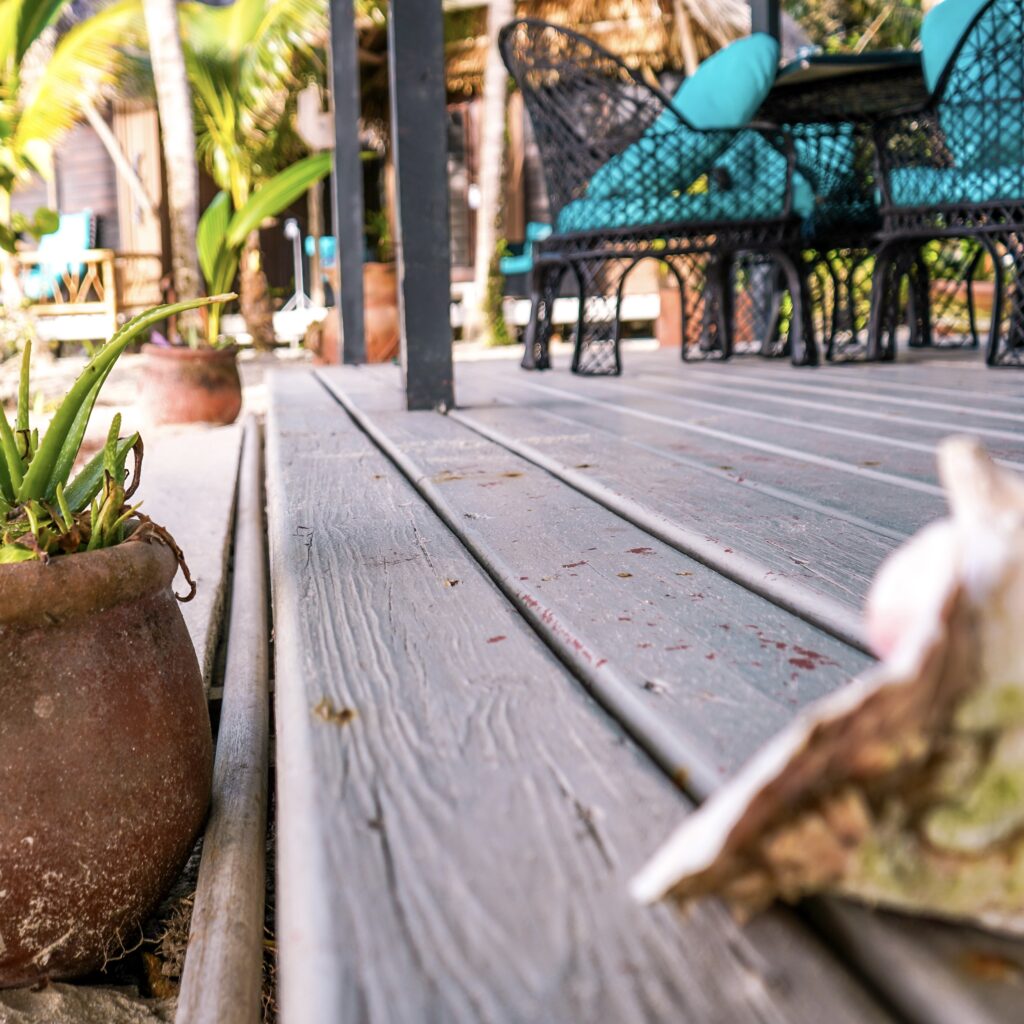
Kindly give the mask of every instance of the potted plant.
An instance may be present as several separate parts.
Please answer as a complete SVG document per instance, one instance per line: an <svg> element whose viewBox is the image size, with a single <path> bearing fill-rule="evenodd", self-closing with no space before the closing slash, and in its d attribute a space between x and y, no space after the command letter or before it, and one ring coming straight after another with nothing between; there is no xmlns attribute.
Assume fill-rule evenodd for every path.
<svg viewBox="0 0 1024 1024"><path fill-rule="evenodd" d="M182 344L144 345L144 361L140 399L151 423L205 423L230 424L240 413L242 397L237 361L238 350L233 338L222 337L223 302L214 302L207 309L204 335L185 338ZM201 268L210 294L228 293L235 281L248 236L265 220L279 215L330 171L332 155L324 152L297 162L253 192L242 208L235 210L228 192L219 192L200 218L196 241Z"/></svg>
<svg viewBox="0 0 1024 1024"><path fill-rule="evenodd" d="M29 348L24 358L14 426L0 410L0 787L0 988L94 970L121 951L183 866L206 814L211 784L212 739L199 666L171 584L184 559L171 537L130 502L139 482L143 446L137 434L120 438L120 416L114 418L104 448L71 478L97 396L120 354L147 328L171 315L231 297L219 297L157 308L130 321L90 360L41 435L29 422ZM128 458L135 460L130 485L126 487Z"/></svg>
<svg viewBox="0 0 1024 1024"><path fill-rule="evenodd" d="M367 362L373 363L390 361L399 353L400 337L396 269L389 221L385 211L378 211L368 217L367 232L371 252L376 258L364 262L364 326Z"/></svg>
<svg viewBox="0 0 1024 1024"><path fill-rule="evenodd" d="M400 344L400 323L399 319L396 266L394 262L391 231L386 211L378 211L368 216L365 227L368 250L375 258L363 262L364 330L366 361L370 363L388 362L398 355ZM332 364L339 361L340 331L339 316L331 316L324 323L315 352L318 362ZM340 286L340 272L337 258L330 273L332 288L337 296Z"/></svg>

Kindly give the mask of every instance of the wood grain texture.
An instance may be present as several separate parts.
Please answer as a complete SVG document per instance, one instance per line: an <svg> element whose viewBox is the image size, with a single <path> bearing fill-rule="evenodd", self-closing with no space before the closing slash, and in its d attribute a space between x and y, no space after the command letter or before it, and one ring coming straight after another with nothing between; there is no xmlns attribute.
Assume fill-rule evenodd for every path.
<svg viewBox="0 0 1024 1024"><path fill-rule="evenodd" d="M184 552L198 586L195 599L180 606L194 643L207 686L211 685L215 656L222 623L228 577L227 572L242 433L238 425L216 428L200 428L160 433L147 442L139 499L144 502L142 511L169 530ZM179 592L187 590L179 576L176 586Z"/></svg>
<svg viewBox="0 0 1024 1024"><path fill-rule="evenodd" d="M450 417L395 412L394 393L358 389L349 374L325 371L326 382L345 382L345 393L411 462L410 473L421 488L436 487L435 504L446 506L446 515L468 546L513 580L512 597L527 615L541 608L537 627L552 647L567 633L587 655L573 660L614 674L650 707L654 717L680 737L685 756L668 770L687 772L688 786L705 795L791 718L794 709L840 686L869 662L867 658L681 553L564 486L561 481L502 448L478 437Z"/></svg>
<svg viewBox="0 0 1024 1024"><path fill-rule="evenodd" d="M582 409L566 402L557 413L546 403L541 407L480 406L457 413L459 421L523 454L584 492L628 515L639 508L649 520L666 521L704 541L702 547L720 552L707 562L726 573L741 555L762 567L760 578L744 582L774 600L792 599L794 587L805 594L800 606L784 604L848 641L859 633L859 611L868 583L880 562L905 535L856 513L831 508L794 490L780 470L775 480L753 479L734 453L729 462L710 446L704 459L680 451L654 434L638 438L630 422L610 423L600 410Z"/></svg>
<svg viewBox="0 0 1024 1024"><path fill-rule="evenodd" d="M251 416L246 423L239 481L227 657L214 771L212 807L204 841L188 944L176 1014L176 1024L256 1024L261 1018L264 919L269 710L268 682L269 636L261 441L259 424Z"/></svg>
<svg viewBox="0 0 1024 1024"><path fill-rule="evenodd" d="M667 908L643 909L629 903L624 883L651 844L687 806L684 800L554 659L424 502L310 375L284 372L272 379L267 456L277 668L279 839L278 924L283 1020L308 1024L324 1021L593 1021L598 1020L817 1021L825 1001L837 1021L876 1021L879 1011L789 918L770 914L753 930L741 932L712 904L684 920Z"/></svg>
<svg viewBox="0 0 1024 1024"><path fill-rule="evenodd" d="M965 929L871 911L837 901L817 900L816 916L844 953L906 1019L937 1024L967 1021L982 1023L1015 1020L1024 944L996 939ZM592 452L565 449L576 436L566 434L566 423L536 410L512 408L487 410L518 422L533 444L543 445L546 436L552 450L562 452L567 463L576 457L593 460L586 465L611 474L625 493L642 494L647 501L657 488L659 456L672 475L665 478L662 497L686 503L693 488L700 486L693 473L681 472L670 451L651 446L641 450L649 456L638 463L635 447L605 448L614 431L601 427ZM388 410L394 408L394 373L376 368L372 387L364 377L344 377L345 390L384 428L424 459L438 447L431 434L395 427ZM743 489L736 480L718 474L718 494L706 483L696 510L716 524L716 534ZM757 506L745 509L746 523L735 521L738 546L755 547L773 535L776 511ZM837 544L834 553L818 538L810 565L816 572L827 559L840 571L844 559L855 562L856 550ZM498 471L505 457L476 446L476 483L485 488L491 484L481 473ZM466 367L460 382L460 393L478 401L487 392L477 367ZM557 505L539 493L531 502L540 508L545 520L544 533L552 531L547 521L561 522ZM485 370L491 402L496 394L510 401L522 395ZM738 765L750 733L739 726L730 749ZM512 516L506 513L492 531L498 546ZM614 603L605 587L589 594L593 604ZM731 708L734 723L740 723L748 708L741 702ZM703 723L708 709L694 708L693 720ZM471 459L475 446L466 443L463 459ZM870 507L857 503L858 514L870 514ZM444 489L462 486L458 480L448 480ZM556 603L553 610L564 615L565 604ZM720 645L723 651L730 650L731 636ZM449 472L433 478L446 480L455 474ZM806 541L813 542L816 536L809 529ZM420 434L420 444L410 439L413 433ZM569 607L575 609L579 602L569 598ZM543 543L536 557L543 558ZM848 368L844 380L852 379Z"/></svg>

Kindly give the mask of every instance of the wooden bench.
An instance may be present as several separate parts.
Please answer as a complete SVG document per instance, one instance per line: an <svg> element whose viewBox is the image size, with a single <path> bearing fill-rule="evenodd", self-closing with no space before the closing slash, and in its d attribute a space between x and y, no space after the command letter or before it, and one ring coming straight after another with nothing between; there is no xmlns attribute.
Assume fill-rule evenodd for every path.
<svg viewBox="0 0 1024 1024"><path fill-rule="evenodd" d="M404 413L398 371L393 367L281 372L273 378L267 432L267 472L276 665L280 999L284 1021L822 1020L822 1007L836 1020L1010 1021L1017 1013L1020 944L823 899L794 912L779 908L741 929L712 901L683 917L670 907L640 908L626 895L626 881L691 805L720 784L803 704L842 685L866 664L856 613L876 564L907 534L942 512L930 448L949 429L977 429L1003 459L1024 461L1020 386L960 365L873 367L804 374L774 365L680 368L668 355L650 355L618 381L526 377L488 363L459 365L459 412Z"/></svg>

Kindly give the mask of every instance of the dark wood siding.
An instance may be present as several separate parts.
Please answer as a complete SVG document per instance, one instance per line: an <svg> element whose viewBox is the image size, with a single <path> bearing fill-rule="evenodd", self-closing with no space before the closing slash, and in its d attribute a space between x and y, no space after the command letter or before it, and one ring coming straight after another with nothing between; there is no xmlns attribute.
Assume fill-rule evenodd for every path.
<svg viewBox="0 0 1024 1024"><path fill-rule="evenodd" d="M57 176L59 208L62 213L71 213L89 209L100 219L96 244L100 247L117 249L120 242L115 168L98 136L87 125L80 125L69 134L57 153Z"/></svg>

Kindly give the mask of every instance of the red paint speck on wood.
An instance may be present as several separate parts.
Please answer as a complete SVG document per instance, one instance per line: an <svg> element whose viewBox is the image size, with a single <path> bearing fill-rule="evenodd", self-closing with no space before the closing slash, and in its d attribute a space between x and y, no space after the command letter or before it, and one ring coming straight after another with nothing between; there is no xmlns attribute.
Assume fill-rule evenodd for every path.
<svg viewBox="0 0 1024 1024"><path fill-rule="evenodd" d="M507 639L507 637L503 635L498 635L488 639L487 642L489 644L493 644L501 642Z"/></svg>

